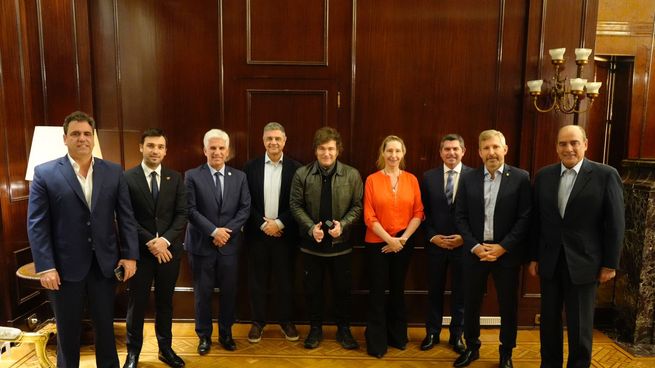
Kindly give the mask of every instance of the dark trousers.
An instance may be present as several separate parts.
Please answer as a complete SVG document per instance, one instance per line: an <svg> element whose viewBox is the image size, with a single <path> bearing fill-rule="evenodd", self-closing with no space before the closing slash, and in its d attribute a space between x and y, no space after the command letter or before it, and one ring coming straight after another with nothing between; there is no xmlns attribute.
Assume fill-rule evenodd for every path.
<svg viewBox="0 0 655 368"><path fill-rule="evenodd" d="M145 313L148 303L151 287L154 280L155 310L155 330L159 349L171 348L172 336L173 295L180 268L180 258L178 254L169 262L160 264L154 256L141 252L136 274L129 280L128 305L126 321L127 333L127 346L129 351L140 353L143 342L143 329Z"/></svg>
<svg viewBox="0 0 655 368"><path fill-rule="evenodd" d="M381 249L386 243L366 243L366 257L369 279L369 300L367 314L367 325L365 333L367 345L367 351L372 354L385 354L388 344L399 346L404 345L408 342L407 331L407 313L404 298L405 280L413 247L408 241L402 251L395 253L382 253ZM388 302L385 293L388 287L389 293Z"/></svg>
<svg viewBox="0 0 655 368"><path fill-rule="evenodd" d="M78 282L74 282L62 280L58 291L48 291L49 297L56 320L57 332L57 367L72 368L79 368L80 350L81 322L84 314L85 298L88 303L88 308L94 326L95 342L95 354L97 367L120 367L115 342L113 320L115 289L116 281L112 278L106 278L102 273L97 262L94 257L90 271L84 279Z"/></svg>
<svg viewBox="0 0 655 368"><path fill-rule="evenodd" d="M275 317L279 323L285 323L291 321L292 309L292 294L291 263L291 245L283 238L268 237L251 239L249 244L248 263L248 281L250 296L250 303L253 322L262 327L266 324L267 296L269 280L272 277L273 293L275 304Z"/></svg>
<svg viewBox="0 0 655 368"><path fill-rule="evenodd" d="M303 253L304 267L304 286L309 314L309 318L311 326L322 326L324 318L324 277L329 272L332 279L332 287L333 293L335 322L340 326L349 326L352 300L351 292L352 282L352 253L331 257L324 257Z"/></svg>
<svg viewBox="0 0 655 368"><path fill-rule="evenodd" d="M191 254L190 260L193 276L195 312L195 329L198 337L211 338L212 334L212 295L215 287L220 288L218 323L220 336L231 336L231 328L235 319L235 310L237 286L238 254L222 255L217 251L208 256L203 256Z"/></svg>
<svg viewBox="0 0 655 368"><path fill-rule="evenodd" d="M568 368L589 367L591 362L594 309L597 287L597 282L579 285L572 284L565 257L562 251L558 260L557 268L552 279L541 278L541 318L540 331L542 367L562 367L563 359L563 339L562 310L564 306L566 316L569 352L567 366Z"/></svg>
<svg viewBox="0 0 655 368"><path fill-rule="evenodd" d="M465 279L466 288L465 305L465 320L464 331L467 347L473 350L478 350L481 344L479 339L480 333L480 310L489 274L493 277L497 295L501 319L500 338L501 348L507 354L511 354L511 350L516 346L518 293L519 267L505 267L496 262L485 262L479 261L478 257L472 254L467 254L465 265L466 274Z"/></svg>
<svg viewBox="0 0 655 368"><path fill-rule="evenodd" d="M428 251L428 308L426 322L426 333L439 336L442 329L444 309L444 295L447 278L447 270L450 269L451 281L451 320L449 328L451 338L457 338L462 335L464 323L464 283L463 274L464 270L463 265L463 248L459 247L453 250L447 250L430 243L428 247L436 248Z"/></svg>

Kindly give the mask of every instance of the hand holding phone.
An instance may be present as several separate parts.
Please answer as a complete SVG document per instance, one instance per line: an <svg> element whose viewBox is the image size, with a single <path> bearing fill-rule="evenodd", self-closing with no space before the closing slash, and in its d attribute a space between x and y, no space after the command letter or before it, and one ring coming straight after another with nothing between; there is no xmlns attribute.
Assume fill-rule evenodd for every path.
<svg viewBox="0 0 655 368"><path fill-rule="evenodd" d="M125 272L123 265L120 265L114 269L114 273L117 280L121 282L125 281L124 280Z"/></svg>
<svg viewBox="0 0 655 368"><path fill-rule="evenodd" d="M334 222L330 220L326 220L324 223L324 224L328 230L330 230L334 229L335 225L335 223Z"/></svg>

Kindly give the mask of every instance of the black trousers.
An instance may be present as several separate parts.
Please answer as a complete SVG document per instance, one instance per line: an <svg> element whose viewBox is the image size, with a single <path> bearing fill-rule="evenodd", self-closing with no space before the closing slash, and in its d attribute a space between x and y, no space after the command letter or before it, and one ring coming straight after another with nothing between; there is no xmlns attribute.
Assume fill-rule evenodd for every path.
<svg viewBox="0 0 655 368"><path fill-rule="evenodd" d="M322 326L324 319L324 279L326 274L329 273L332 280L332 285L335 321L338 326L349 326L350 322L352 298L351 294L352 280L352 253L331 257L324 257L303 253L304 273L304 286L309 314L309 318L311 326Z"/></svg>
<svg viewBox="0 0 655 368"><path fill-rule="evenodd" d="M292 245L282 238L267 237L265 238L254 238L249 242L248 265L248 280L252 321L262 327L266 324L267 296L270 278L273 288L273 297L275 301L275 318L280 323L290 322L292 314L293 286L291 268Z"/></svg>
<svg viewBox="0 0 655 368"><path fill-rule="evenodd" d="M58 290L48 292L49 297L56 321L57 331L57 367L70 368L79 368L80 352L81 323L84 313L85 301L88 301L88 308L94 326L95 344L95 355L97 367L120 367L116 348L113 321L114 315L115 279L104 277L94 256L90 271L83 280L76 282L62 280Z"/></svg>
<svg viewBox="0 0 655 368"><path fill-rule="evenodd" d="M219 298L219 309L218 317L219 335L224 337L232 335L231 328L235 319L235 311L237 288L238 254L228 255L222 255L217 251L208 256L189 254L193 276L195 316L195 330L199 337L212 338L212 297L215 286L220 289Z"/></svg>
<svg viewBox="0 0 655 368"><path fill-rule="evenodd" d="M494 280L501 319L500 338L501 346L509 355L516 344L518 296L519 266L511 267L506 267L496 262L485 262L479 261L478 257L472 254L467 254L465 264L465 282L466 286L464 334L468 348L478 350L481 344L479 339L480 333L480 310L489 274L491 274Z"/></svg>
<svg viewBox="0 0 655 368"><path fill-rule="evenodd" d="M598 283L594 282L580 285L573 284L571 280L563 250L562 250L558 259L557 269L552 279L541 278L541 317L540 332L542 367L562 367L563 359L563 336L562 311L564 306L566 316L569 352L567 366L568 368L589 367L591 362L594 309L596 294Z"/></svg>
<svg viewBox="0 0 655 368"><path fill-rule="evenodd" d="M143 329L145 313L148 303L151 287L154 281L155 311L155 330L159 349L171 348L172 336L173 295L180 268L180 258L178 253L170 262L160 264L154 256L141 252L136 274L129 280L128 305L126 321L127 333L127 347L129 351L140 353L143 342Z"/></svg>
<svg viewBox="0 0 655 368"><path fill-rule="evenodd" d="M367 345L367 351L372 354L384 354L387 350L388 343L397 346L404 345L408 342L407 331L407 315L404 297L404 286L413 246L408 240L402 251L395 253L382 253L381 249L387 243L366 243L366 257L369 279L369 300L367 314L367 325L365 333ZM385 292L388 288L389 294L387 301Z"/></svg>
<svg viewBox="0 0 655 368"><path fill-rule="evenodd" d="M463 273L464 273L463 258L463 247L459 247L453 250L447 250L430 243L426 246L436 248L428 251L428 308L426 320L426 333L439 336L442 328L444 311L444 295L447 279L447 271L450 270L451 280L451 321L449 327L451 338L461 336L463 332L464 322L464 301L465 287Z"/></svg>

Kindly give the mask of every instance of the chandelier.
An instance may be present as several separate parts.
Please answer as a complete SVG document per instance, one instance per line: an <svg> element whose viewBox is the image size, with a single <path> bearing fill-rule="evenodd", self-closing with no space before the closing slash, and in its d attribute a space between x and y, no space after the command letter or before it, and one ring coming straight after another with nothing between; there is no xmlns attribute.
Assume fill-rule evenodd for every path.
<svg viewBox="0 0 655 368"><path fill-rule="evenodd" d="M542 95L542 88L543 80L532 80L527 82L529 93L532 98L533 104L536 110L540 112L549 112L553 110L567 114L574 114L587 112L591 107L595 98L599 95L599 90L603 82L589 82L585 79L581 78L584 65L588 64L588 59L592 52L592 49L576 48L575 50L577 69L576 78L569 79L560 74L564 60L565 47L564 48L550 49L551 63L554 68L554 75L551 82L552 86L545 92L546 98L542 99L538 97ZM581 111L580 102L585 99L585 94L589 101L585 109ZM543 103L538 100L546 100Z"/></svg>

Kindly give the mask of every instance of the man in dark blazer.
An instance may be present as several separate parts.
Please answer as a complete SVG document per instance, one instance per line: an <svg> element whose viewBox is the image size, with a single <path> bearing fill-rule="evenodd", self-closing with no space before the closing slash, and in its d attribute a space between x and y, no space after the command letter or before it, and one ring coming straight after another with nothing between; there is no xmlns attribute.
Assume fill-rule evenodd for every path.
<svg viewBox="0 0 655 368"><path fill-rule="evenodd" d="M174 368L184 367L185 363L172 349L173 294L179 272L182 249L181 237L187 223L186 192L182 174L162 166L162 162L167 152L167 138L161 129L149 129L142 134L140 148L143 158L141 164L124 173L129 189L131 201L137 222L140 250L140 259L137 264L138 270L129 285L127 318L127 357L123 368L136 368L143 341L143 327L145 313L153 280L155 287L155 329L159 350L158 359Z"/></svg>
<svg viewBox="0 0 655 368"><path fill-rule="evenodd" d="M444 293L446 283L448 266L451 272L451 315L449 343L457 353L463 353L465 348L462 338L464 318L463 249L463 239L456 228L454 215L457 189L460 176L472 169L460 163L466 151L463 138L457 134L448 134L441 139L439 151L443 164L424 173L421 192L426 216L424 227L427 238L428 270L428 290L429 302L426 323L426 336L420 346L421 350L428 350L439 343L443 317Z"/></svg>
<svg viewBox="0 0 655 368"><path fill-rule="evenodd" d="M569 125L561 128L558 134L557 151L561 162L543 168L536 175L534 193L534 239L529 270L532 275L539 274L541 286L541 319L540 330L542 367L561 367L563 362L562 308L566 311L569 352L567 367L589 367L591 361L594 308L597 286L614 278L618 266L625 228L623 190L621 179L614 168L584 158L588 143L584 129L579 126Z"/></svg>
<svg viewBox="0 0 655 368"><path fill-rule="evenodd" d="M298 239L298 230L289 208L290 189L293 176L300 164L282 153L287 139L284 128L280 123L270 122L263 128L263 141L266 151L265 155L249 161L244 168L248 181L252 201L250 215L246 228L246 233L248 248L248 280L252 318L252 325L247 339L252 343L259 343L266 322L267 294L270 274L275 283L276 317L285 338L290 341L297 341L299 336L295 326L292 322L293 293L291 272L294 268L291 262Z"/></svg>
<svg viewBox="0 0 655 368"><path fill-rule="evenodd" d="M81 324L84 308L87 301L95 332L96 361L97 367L119 367L113 329L115 284L115 268L122 266L125 281L135 274L138 256L137 231L129 196L128 188L119 165L92 156L95 122L89 115L79 111L71 114L64 120L64 142L68 150L67 156L36 166L30 191L27 222L29 239L36 271L40 278L41 285L47 290L57 324L57 367L79 367Z"/></svg>
<svg viewBox="0 0 655 368"><path fill-rule="evenodd" d="M218 129L211 129L205 135L203 141L207 163L186 172L185 177L187 192L189 222L184 245L189 254L193 277L195 302L195 322L196 332L199 337L198 353L205 356L211 348L212 322L212 296L215 286L220 289L220 311L218 320L219 332L219 343L227 350L234 351L236 348L231 329L234 322L237 287L238 252L240 247L242 229L249 216L251 200L245 173L225 165L230 153L228 134Z"/></svg>
<svg viewBox="0 0 655 368"><path fill-rule="evenodd" d="M463 175L460 181L456 205L456 224L464 240L465 265L466 273L465 319L464 332L467 346L465 352L455 361L454 366L459 367L466 366L479 357L480 339L480 311L489 273L493 276L501 318L500 341L500 368L512 367L512 349L516 346L519 270L526 251L526 238L530 229L531 195L529 175L526 171L504 164L504 158L508 150L504 135L496 130L486 130L479 135L479 153L484 165Z"/></svg>

